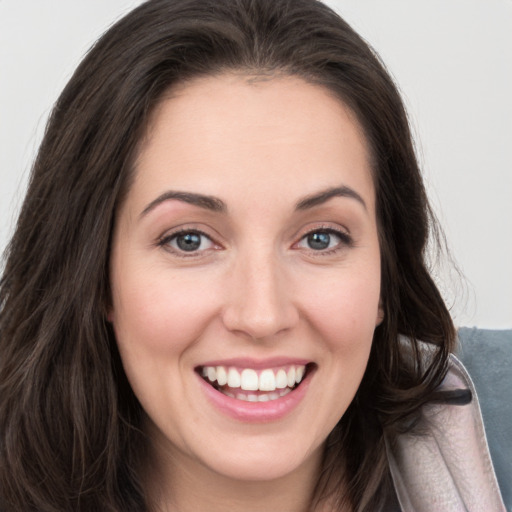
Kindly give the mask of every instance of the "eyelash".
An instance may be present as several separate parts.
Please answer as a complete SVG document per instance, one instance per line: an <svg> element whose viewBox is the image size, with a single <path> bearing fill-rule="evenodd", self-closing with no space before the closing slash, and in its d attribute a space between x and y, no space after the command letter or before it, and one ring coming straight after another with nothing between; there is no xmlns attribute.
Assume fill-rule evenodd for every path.
<svg viewBox="0 0 512 512"><path fill-rule="evenodd" d="M207 239L215 246L219 245L214 241L210 235L196 228L192 228L186 229L184 228L165 235L157 241L157 245L171 252L179 257L188 258L197 257L209 249L191 251L188 253L184 250L170 246L171 242L180 236L187 235L197 235Z"/></svg>
<svg viewBox="0 0 512 512"><path fill-rule="evenodd" d="M321 226L310 230L301 236L299 240L294 246L305 240L310 236L314 234L322 234L333 235L339 238L340 242L333 247L321 250L310 249L311 254L315 256L326 256L334 254L345 248L350 248L354 246L354 241L350 234L344 231L325 226Z"/></svg>
<svg viewBox="0 0 512 512"><path fill-rule="evenodd" d="M324 256L333 254L344 248L348 248L353 247L354 243L353 238L346 232L329 227L321 227L312 229L301 236L298 242L293 245L296 246L313 234L322 234L333 235L339 238L340 242L331 248L315 250L310 248L310 252L316 256ZM164 236L158 240L157 245L171 252L180 257L186 258L197 257L210 249L196 250L190 251L188 254L186 250L172 247L169 244L180 236L187 235L196 235L207 238L214 246L218 244L214 241L210 235L198 229L194 228L192 229L180 229Z"/></svg>

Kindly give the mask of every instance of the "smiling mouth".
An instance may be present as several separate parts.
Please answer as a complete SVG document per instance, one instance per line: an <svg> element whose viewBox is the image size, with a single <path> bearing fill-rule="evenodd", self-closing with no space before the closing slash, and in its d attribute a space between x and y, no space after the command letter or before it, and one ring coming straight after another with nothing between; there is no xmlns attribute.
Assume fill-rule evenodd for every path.
<svg viewBox="0 0 512 512"><path fill-rule="evenodd" d="M196 369L207 383L226 396L239 400L251 402L263 402L276 400L288 394L297 388L314 367L313 362L305 365L289 365L273 368L258 370L250 368L239 368L223 366L201 366Z"/></svg>

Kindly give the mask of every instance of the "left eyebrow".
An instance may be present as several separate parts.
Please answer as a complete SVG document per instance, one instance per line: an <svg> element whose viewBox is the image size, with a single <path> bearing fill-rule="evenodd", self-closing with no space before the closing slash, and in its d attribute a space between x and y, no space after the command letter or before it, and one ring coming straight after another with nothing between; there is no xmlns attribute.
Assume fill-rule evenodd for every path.
<svg viewBox="0 0 512 512"><path fill-rule="evenodd" d="M341 186L339 187L332 187L309 196L307 196L301 200L296 205L296 210L305 210L322 204L334 197L344 197L353 199L360 203L367 212L367 206L361 195L351 188L346 186Z"/></svg>

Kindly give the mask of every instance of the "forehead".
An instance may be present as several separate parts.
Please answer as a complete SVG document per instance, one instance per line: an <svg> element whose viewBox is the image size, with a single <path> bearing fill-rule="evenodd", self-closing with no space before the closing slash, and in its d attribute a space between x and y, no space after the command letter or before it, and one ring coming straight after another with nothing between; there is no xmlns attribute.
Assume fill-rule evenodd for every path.
<svg viewBox="0 0 512 512"><path fill-rule="evenodd" d="M285 187L289 195L300 195L303 190L338 186L340 180L353 181L344 185L363 187L373 196L373 185L368 147L363 131L353 112L327 89L296 77L280 76L271 79L237 74L223 74L216 76L199 78L172 88L162 99L152 115L137 158L135 182L136 188L164 189L169 187L207 193L216 192L219 181L249 189L267 180L269 187Z"/></svg>
<svg viewBox="0 0 512 512"><path fill-rule="evenodd" d="M225 135L220 130L225 128L217 124L220 119L236 119L233 132L227 135L235 135L240 123L239 115L242 111L248 125L257 121L259 126L266 119L268 126L277 124L279 118L283 124L294 121L296 132L306 129L312 136L312 128L318 131L318 123L324 125L326 132L339 122L348 120L352 125L353 131L366 145L366 135L354 112L332 91L324 86L306 81L299 77L279 74L275 76L261 75L249 75L241 73L224 73L217 75L200 77L177 84L165 93L150 117L144 139L146 143L154 137L156 132L174 116L186 116L198 131L202 128L208 128L208 120L216 123L217 133ZM258 142L254 139L246 142Z"/></svg>

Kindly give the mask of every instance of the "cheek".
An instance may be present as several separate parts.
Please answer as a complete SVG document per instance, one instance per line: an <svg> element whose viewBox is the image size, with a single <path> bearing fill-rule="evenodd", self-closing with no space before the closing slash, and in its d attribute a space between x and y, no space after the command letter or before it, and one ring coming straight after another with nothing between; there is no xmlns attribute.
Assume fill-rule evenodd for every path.
<svg viewBox="0 0 512 512"><path fill-rule="evenodd" d="M125 280L117 287L114 297L114 308L113 323L121 353L125 352L150 355L180 353L195 341L214 312L214 304L206 290L182 282L178 279L157 272L155 276L142 275L138 279L136 274Z"/></svg>
<svg viewBox="0 0 512 512"><path fill-rule="evenodd" d="M210 291L202 287L187 286L179 279L162 271L125 274L123 281L114 282L113 305L113 325L120 355L126 375L135 394L149 417L167 424L167 429L174 432L175 427L172 422L172 414L162 417L162 411L178 409L183 407L187 391L183 386L183 376L190 367L190 356L196 343L204 332L207 325L214 314L214 303ZM176 389L184 389L184 394L172 393Z"/></svg>
<svg viewBox="0 0 512 512"><path fill-rule="evenodd" d="M304 300L304 309L309 317L310 321L320 333L331 351L359 354L369 351L378 317L380 293L380 276L379 267L368 270L333 273L325 288L309 294Z"/></svg>
<svg viewBox="0 0 512 512"><path fill-rule="evenodd" d="M323 378L320 390L315 390L314 402L324 404L325 418L324 424L326 429L319 432L318 437L326 436L345 413L357 392L366 369L371 348L378 312L380 289L380 267L374 266L361 270L351 267L333 272L328 279L320 282L330 283L325 289L317 289L316 293L307 293L303 288L303 311L307 312L309 325L318 346L324 348L319 364L319 378ZM311 280L309 288L314 284Z"/></svg>

